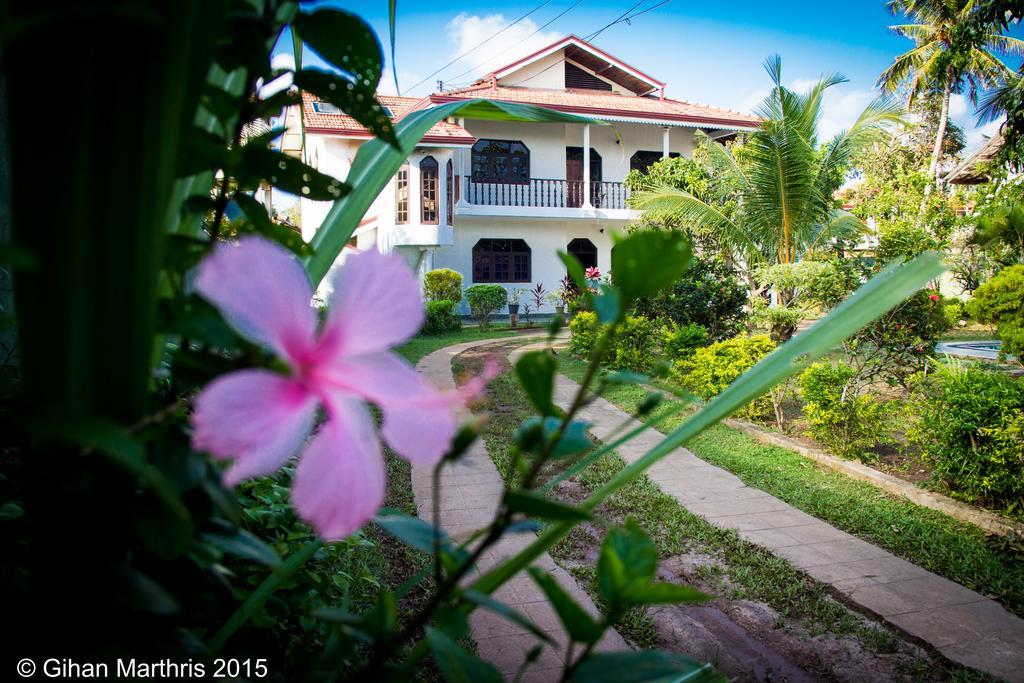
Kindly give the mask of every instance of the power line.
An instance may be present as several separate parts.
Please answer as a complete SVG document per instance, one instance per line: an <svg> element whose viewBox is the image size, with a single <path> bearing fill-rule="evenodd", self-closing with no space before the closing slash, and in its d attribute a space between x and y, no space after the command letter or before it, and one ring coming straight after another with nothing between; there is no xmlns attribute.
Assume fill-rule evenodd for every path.
<svg viewBox="0 0 1024 683"><path fill-rule="evenodd" d="M482 62L475 67L466 70L452 77L452 81L461 77L478 69L482 66L505 54L513 48L519 45L512 45ZM524 38L522 42L528 39L542 30L557 20L582 3L585 0L578 0L574 4L554 17Z"/></svg>
<svg viewBox="0 0 1024 683"><path fill-rule="evenodd" d="M412 90L429 80L434 76L477 49L502 33L523 20L538 10L549 4L551 0L545 0L545 1L517 19L517 20L507 25L492 35L468 50L459 55L443 66L430 74L417 83L407 89L407 92Z"/></svg>

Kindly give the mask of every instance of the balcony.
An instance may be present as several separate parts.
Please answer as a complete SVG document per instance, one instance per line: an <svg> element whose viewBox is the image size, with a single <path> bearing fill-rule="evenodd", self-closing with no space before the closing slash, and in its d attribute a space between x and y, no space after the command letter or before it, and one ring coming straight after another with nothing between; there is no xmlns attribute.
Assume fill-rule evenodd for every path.
<svg viewBox="0 0 1024 683"><path fill-rule="evenodd" d="M584 181L557 179L532 178L526 183L509 183L479 182L469 178L463 178L461 198L456 210L456 215L522 216L526 217L632 219L637 213L628 207L629 190L622 182L590 181L590 203L586 207Z"/></svg>

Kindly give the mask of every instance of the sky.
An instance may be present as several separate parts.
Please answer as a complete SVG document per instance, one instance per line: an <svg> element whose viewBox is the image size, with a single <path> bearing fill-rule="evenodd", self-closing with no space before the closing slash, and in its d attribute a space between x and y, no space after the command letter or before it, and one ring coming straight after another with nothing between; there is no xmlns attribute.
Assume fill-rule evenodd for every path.
<svg viewBox="0 0 1024 683"><path fill-rule="evenodd" d="M887 28L902 21L890 13L882 0L849 0L845 2L763 1L629 0L483 0L447 2L432 0L397 0L396 60L399 94L420 96L436 91L439 79L446 88L459 86L571 33L583 38L604 28L591 42L603 50L666 83L669 97L750 112L768 92L771 83L762 66L766 57L778 53L782 58L784 83L799 91L824 73L839 72L850 80L827 93L820 133L825 139L848 126L876 95L875 80L897 55L913 46L912 41L895 34ZM357 13L374 26L388 54L388 0L325 0L314 5L335 5ZM957 94L951 102L951 119L966 130L968 152L981 145L998 127L998 122L978 126L971 103ZM392 94L396 92L389 63L380 90ZM631 13L644 12L627 22L609 24L634 7ZM1019 59L1006 58L1011 68L1019 67ZM1024 32L1015 27L1011 34L1024 38ZM277 58L282 65L290 58L284 53ZM316 63L315 54L303 58Z"/></svg>

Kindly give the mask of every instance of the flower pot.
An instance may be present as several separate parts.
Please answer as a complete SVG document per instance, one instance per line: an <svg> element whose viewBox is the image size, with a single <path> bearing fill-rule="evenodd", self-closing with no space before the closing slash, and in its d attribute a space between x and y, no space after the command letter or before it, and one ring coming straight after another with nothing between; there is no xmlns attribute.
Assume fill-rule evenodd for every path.
<svg viewBox="0 0 1024 683"><path fill-rule="evenodd" d="M555 306L556 315L564 316L565 312L565 308L564 305L559 305Z"/></svg>
<svg viewBox="0 0 1024 683"><path fill-rule="evenodd" d="M513 304L509 303L508 306L509 316L518 315L520 304Z"/></svg>

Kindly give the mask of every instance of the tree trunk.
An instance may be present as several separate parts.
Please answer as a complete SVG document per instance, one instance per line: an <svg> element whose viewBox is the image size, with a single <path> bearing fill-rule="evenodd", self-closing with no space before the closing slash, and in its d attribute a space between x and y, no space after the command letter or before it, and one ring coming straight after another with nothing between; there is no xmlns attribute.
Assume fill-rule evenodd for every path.
<svg viewBox="0 0 1024 683"><path fill-rule="evenodd" d="M948 76L943 92L943 97L938 127L930 166L929 173L935 180L937 190L940 185L940 176L941 172L940 161L942 153L942 148L948 121L949 104L951 93L951 78Z"/></svg>

